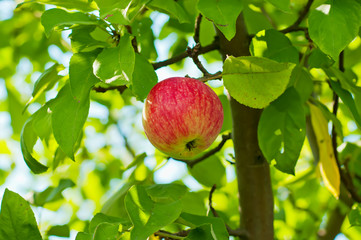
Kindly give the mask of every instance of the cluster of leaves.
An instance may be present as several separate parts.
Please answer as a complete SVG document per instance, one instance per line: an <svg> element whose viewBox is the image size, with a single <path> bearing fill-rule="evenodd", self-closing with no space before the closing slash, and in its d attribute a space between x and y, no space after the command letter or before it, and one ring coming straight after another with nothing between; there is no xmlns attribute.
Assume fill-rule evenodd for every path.
<svg viewBox="0 0 361 240"><path fill-rule="evenodd" d="M123 153L124 163L114 157L111 152L117 146L105 146L93 157L84 143L84 126L92 126L103 132L120 124L114 112L126 105L131 106L133 100L143 101L152 87L158 80L154 68L149 62L156 60L157 54L154 48L151 13L157 11L170 14L181 22L191 23L191 19L180 4L171 2L165 5L160 1L110 1L106 3L102 1L87 2L83 1L35 1L18 5L14 18L9 20L23 17L24 12L30 12L36 17L42 12L40 20L31 18L41 30L39 34L45 40L54 38L60 41L43 43L42 49L47 57L39 66L43 67L47 63L47 69L33 69L43 73L35 80L31 97L25 105L21 103L15 110L26 113L27 120L19 123L21 149L25 162L34 174L47 173L51 166L55 186L50 186L43 191L34 193L30 202L34 206L57 211L66 201L61 192L74 188L75 181L85 198L96 202L97 215L84 227L75 227L79 232L76 239L144 239L156 232L159 238L171 233L157 231L169 225L172 232L181 231L186 225L192 229L185 233L188 239L194 239L215 237L223 239L229 236L223 219L206 215L206 206L207 192L191 193L182 183L163 185L154 183L153 176L155 169L151 170L143 163L146 157L145 153L136 154L141 148L134 150L129 146L128 155ZM41 238L34 216L27 202L14 192L6 190L3 198L1 215L4 220L0 231L1 237L9 239L16 238L37 239ZM218 157L212 156L209 163L217 168L216 174L203 176L204 172L209 172L207 165L201 164L189 170L201 183L211 188L215 183L220 187L226 184L225 168ZM66 237L70 236L69 226L81 222L76 215L81 203L71 204L74 212L69 224L52 226L43 234ZM49 58L46 47L53 43L65 52L71 50L72 54L69 64L54 62ZM99 102L111 111L104 125L92 117L87 121L91 102ZM81 162L91 158L97 159L97 168L93 173L88 172L83 184L78 179L82 167L67 160ZM110 181L115 178L121 179L124 172L130 172L127 182L118 192L110 188ZM57 30L71 30L69 47L62 39ZM100 205L100 200L107 190L114 195L104 204ZM26 206L30 216L23 217L16 206ZM47 10L39 3L52 4L60 7ZM157 167L161 166L167 159L160 155L157 160ZM135 114L139 116L140 109L134 106ZM119 129L124 141L128 141L127 137ZM98 16L88 13L99 10ZM17 115L11 115L14 125ZM223 131L229 130L230 126L225 125ZM55 93L56 97L49 97L49 93ZM126 128L136 127L134 122ZM226 105L226 99L224 95L222 100ZM101 169L105 162L107 169ZM68 178L60 179L61 174ZM25 231L17 231L23 227ZM236 203L231 206L236 209Z"/></svg>
<svg viewBox="0 0 361 240"><path fill-rule="evenodd" d="M46 173L51 165L54 175L66 172L69 179L56 178L59 185L34 194L32 205L50 209L54 202L65 201L62 192L78 183L79 167L67 160L81 162L92 158L97 164L96 170L89 174L81 190L85 198L96 202L96 216L80 229L76 239L145 239L150 236L155 239L229 239L229 229L238 227L238 217L235 181L226 182L225 150L189 168L190 174L207 189L215 184L220 188L214 196L220 217L206 211L208 191L190 192L181 181L170 184L156 184L154 174L166 158L160 155L149 157L138 148L135 154L125 136L124 144L130 155L131 163L113 156L108 145L95 152L84 143L87 139L84 127L91 126L104 135L112 127L120 125L114 111L138 104L133 100L142 101L158 80L154 69L158 54L154 45L155 39L162 39L175 34L177 39L170 50L169 57L183 56L190 37L199 30L199 43L203 46L213 43L218 31L230 40L236 35L236 19L241 12L251 39L250 56L236 57L228 56L224 63L222 75L224 85L215 90L219 95L225 110L225 124L221 132L231 131L232 125L227 99L224 93L224 86L232 97L246 106L263 109L258 130L259 145L266 159L276 167L272 169L273 187L276 198L275 237L280 239L295 236L301 239L312 239L320 229L321 220L335 209L349 212L353 202L341 194L344 187L356 196L360 194L360 147L348 142L339 156L334 149L354 133L359 141L361 121L361 92L358 82L361 20L359 14L361 6L357 0L333 1L298 1L292 4L288 1L231 0L213 1L201 0L195 1L127 0L88 1L82 0L40 0L20 3L13 18L2 23L7 28L0 28L9 38L0 39L0 55L8 56L10 50L12 58L0 66L0 74L6 81L9 108L14 134L20 134L21 149L26 163L33 173ZM28 203L15 193L6 190L2 203L0 236L10 240L15 236L28 239L42 239ZM20 58L25 56L33 63L34 71L42 72L35 82L31 97L26 105L22 105L10 77L14 75ZM45 48L53 43L65 52L70 50L72 54L68 67L56 62L44 69L45 65L51 61ZM105 123L88 117L90 106L95 101L110 110ZM170 17L156 37L151 29L153 16L159 12ZM69 236L69 225L51 227L46 235ZM360 205L355 205L349 216L351 225L360 225ZM117 178L125 180L118 192L111 191L111 180ZM301 157L304 170L290 180L284 173L295 174L296 165ZM64 43L58 30L70 30L70 46ZM202 55L208 62L221 61L221 57L213 52ZM345 228L341 230L354 238L361 235L360 231ZM330 194L320 185L314 165L318 166L321 177ZM336 108L329 110L330 104L337 104L333 94L341 99L338 116ZM311 159L305 145L306 133L315 158ZM152 158L156 160L155 169L150 169L143 162ZM45 154L35 152L39 138L43 144ZM107 190L113 195L102 205L101 198ZM31 114L27 109L39 103L41 107ZM205 17L198 27L194 24L199 14ZM333 139L329 134L328 122L334 126ZM58 7L46 10L42 4L51 4ZM356 129L349 129L348 122L356 123ZM48 96L53 90L57 93L55 99ZM180 60L173 68L178 69L183 66ZM34 31L42 40L32 39ZM33 17L42 12L40 22ZM132 123L126 127L137 129L136 123ZM345 176L352 179L346 183L341 181ZM334 199L339 197L347 206ZM138 116L141 110L133 108ZM27 33L18 37L18 32Z"/></svg>

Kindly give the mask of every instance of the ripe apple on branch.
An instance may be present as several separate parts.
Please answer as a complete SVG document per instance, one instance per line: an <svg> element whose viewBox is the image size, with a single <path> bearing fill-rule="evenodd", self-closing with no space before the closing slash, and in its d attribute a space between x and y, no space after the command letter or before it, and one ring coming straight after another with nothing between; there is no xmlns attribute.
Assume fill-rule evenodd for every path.
<svg viewBox="0 0 361 240"><path fill-rule="evenodd" d="M218 97L212 89L201 81L195 79L183 77L172 77L164 80L155 85L150 92L145 102L143 113L143 124L144 130L149 140L156 148L174 158L181 159L191 159L209 147L217 137L222 127L223 121L223 110L222 105Z"/></svg>

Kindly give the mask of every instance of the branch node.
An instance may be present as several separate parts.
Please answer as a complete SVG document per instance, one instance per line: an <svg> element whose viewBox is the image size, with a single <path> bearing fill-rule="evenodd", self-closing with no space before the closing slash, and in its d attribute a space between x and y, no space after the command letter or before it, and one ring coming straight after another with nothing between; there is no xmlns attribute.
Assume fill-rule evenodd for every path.
<svg viewBox="0 0 361 240"><path fill-rule="evenodd" d="M203 74L204 76L208 76L211 75L205 68L200 61L198 57L199 55L199 51L201 47L201 46L198 42L193 48L187 47L186 51L189 57L192 58L192 59L194 63L197 67Z"/></svg>
<svg viewBox="0 0 361 240"><path fill-rule="evenodd" d="M299 26L306 16L307 15L314 0L308 0L307 4L306 5L295 22L290 26L285 29L284 29L279 32L286 33L287 33L295 31L307 31L307 28L299 27Z"/></svg>
<svg viewBox="0 0 361 240"><path fill-rule="evenodd" d="M173 64L182 60L187 57L188 57L188 55L187 51L184 52L178 55L163 61L153 63L153 68L156 70L163 67ZM219 39L216 37L214 41L210 44L204 47L200 46L198 50L198 55L199 55L213 51L219 49Z"/></svg>

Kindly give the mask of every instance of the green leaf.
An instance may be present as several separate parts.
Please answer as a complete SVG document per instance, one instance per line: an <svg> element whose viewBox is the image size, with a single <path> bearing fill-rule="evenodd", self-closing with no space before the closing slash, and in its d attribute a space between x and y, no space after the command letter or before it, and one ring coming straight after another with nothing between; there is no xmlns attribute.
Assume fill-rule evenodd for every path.
<svg viewBox="0 0 361 240"><path fill-rule="evenodd" d="M148 6L151 8L156 10L167 14L171 17L175 18L181 23L189 23L190 21L190 17L181 5L175 1L154 0L153 0L149 2Z"/></svg>
<svg viewBox="0 0 361 240"><path fill-rule="evenodd" d="M125 170L127 170L144 162L144 160L147 156L147 154L145 153L141 153L143 154L140 154L136 156L135 157L133 161L127 166Z"/></svg>
<svg viewBox="0 0 361 240"><path fill-rule="evenodd" d="M5 188L5 192L2 200L0 218L0 239L17 239L38 240L42 240L36 221L34 214L28 202L23 199L20 195Z"/></svg>
<svg viewBox="0 0 361 240"><path fill-rule="evenodd" d="M351 113L358 127L361 128L361 117L360 113L357 108L356 105L355 101L351 93L343 88L341 86L339 82L333 81L329 81L329 82L332 88L335 92L341 99L343 102L347 107Z"/></svg>
<svg viewBox="0 0 361 240"><path fill-rule="evenodd" d="M357 175L359 178L361 175L361 148L357 145L353 143L347 142L346 141L346 145L342 151L339 156L340 159L344 160L345 164L347 160L347 162L349 171L352 176Z"/></svg>
<svg viewBox="0 0 361 240"><path fill-rule="evenodd" d="M252 39L250 46L250 51L253 56L261 57L265 57L280 62L284 62L299 63L299 55L298 50L294 47L289 39L282 33L276 30L272 29L264 30L257 33Z"/></svg>
<svg viewBox="0 0 361 240"><path fill-rule="evenodd" d="M95 75L104 82L108 84L117 85L123 85L127 84L131 82L135 63L135 55L134 50L131 43L131 39L129 35L124 35L120 40L118 46L115 48L105 48L97 57L93 65Z"/></svg>
<svg viewBox="0 0 361 240"><path fill-rule="evenodd" d="M174 43L173 44L169 50L168 54L168 58L171 58L176 56L184 52L188 45L188 40L185 35L184 37L178 37L177 41ZM186 62L182 60L175 63L176 64L171 64L170 66L174 71L178 70L184 67L184 62ZM175 30L173 29L170 31L172 32Z"/></svg>
<svg viewBox="0 0 361 240"><path fill-rule="evenodd" d="M204 195L200 192L187 192L181 200L183 205L182 208L182 212L184 212L197 215L201 215L205 216L207 212L205 204L205 198L209 196L206 196Z"/></svg>
<svg viewBox="0 0 361 240"><path fill-rule="evenodd" d="M185 239L186 240L200 240L198 239L207 240L215 240L219 239L217 237L213 235L213 231L212 226L211 224L205 224L191 230Z"/></svg>
<svg viewBox="0 0 361 240"><path fill-rule="evenodd" d="M210 224L211 225L212 235L215 239L229 239L229 235L226 227L224 222L221 218L215 217L202 216L189 214L187 213L182 213L180 217L182 221L182 223L187 225L193 228L200 227L204 230L202 231L207 230L202 227L206 224Z"/></svg>
<svg viewBox="0 0 361 240"><path fill-rule="evenodd" d="M74 100L81 101L85 100L89 97L89 93L91 89L96 83L100 82L98 78L97 79L93 73L93 69L92 65L100 51L98 50L91 52L87 52L77 53L73 55L70 61L69 72L69 77L71 90Z"/></svg>
<svg viewBox="0 0 361 240"><path fill-rule="evenodd" d="M29 1L28 1L18 4L17 8L21 7L23 4L35 2L46 4L57 5L55 6L63 7L69 9L75 9L87 12L90 12L98 9L95 3L91 1L85 0L31 0Z"/></svg>
<svg viewBox="0 0 361 240"><path fill-rule="evenodd" d="M270 162L275 159L276 163L275 167L285 173L294 174L294 169L304 142L306 131L305 132L306 123L305 119L306 119L302 102L298 94L295 89L291 87L275 101L270 104L262 113L259 123L258 130L258 139L260 147L266 159Z"/></svg>
<svg viewBox="0 0 361 240"><path fill-rule="evenodd" d="M76 143L79 141L83 127L88 115L90 105L89 92L84 96L79 97L79 99L75 98L72 93L70 84L68 83L62 88L55 99L51 107L52 115L52 123L53 133L56 140L63 152L70 158L74 160L74 155L76 148Z"/></svg>
<svg viewBox="0 0 361 240"><path fill-rule="evenodd" d="M232 130L232 127L233 125L231 113L229 101L226 95L220 95L219 98L222 104L224 116L223 124L222 126L221 133L227 131Z"/></svg>
<svg viewBox="0 0 361 240"><path fill-rule="evenodd" d="M92 52L78 53L73 55L70 61L69 72L69 83L62 88L54 100L54 104L51 106L52 114L52 125L54 136L63 152L70 158L74 160L74 153L77 146L76 144L80 138L83 126L87 118L90 104L89 94L91 89L99 80L94 75L92 65L100 50L97 50Z"/></svg>
<svg viewBox="0 0 361 240"><path fill-rule="evenodd" d="M74 25L97 25L98 23L96 19L95 18L91 18L90 16L80 12L68 12L64 10L58 8L54 8L48 10L44 12L41 18L41 22L44 27L45 31L45 35L46 34L48 38L53 30L54 29L63 29L67 27L70 27Z"/></svg>
<svg viewBox="0 0 361 240"><path fill-rule="evenodd" d="M349 216L350 225L353 226L361 226L361 208L360 204L357 204L356 206L352 208L352 209L349 213L348 218Z"/></svg>
<svg viewBox="0 0 361 240"><path fill-rule="evenodd" d="M26 105L22 103L20 94L19 93L15 88L15 87L11 85L10 81L5 81L7 94L8 112L10 114L11 120L11 125L13 132L17 139L25 123L29 117L29 113L25 111L26 112L23 111L25 106Z"/></svg>
<svg viewBox="0 0 361 240"><path fill-rule="evenodd" d="M82 232L79 232L77 235L75 240L93 240L93 236L91 234Z"/></svg>
<svg viewBox="0 0 361 240"><path fill-rule="evenodd" d="M229 41L235 36L236 30L236 21L239 15L243 9L243 0L199 0L197 6L199 11L208 19L215 23L217 27L224 35Z"/></svg>
<svg viewBox="0 0 361 240"><path fill-rule="evenodd" d="M270 3L279 9L283 11L288 13L289 12L291 11L290 6L290 0L266 0Z"/></svg>
<svg viewBox="0 0 361 240"><path fill-rule="evenodd" d="M253 108L264 108L281 95L285 91L289 81L294 64L286 63L279 63L266 58L254 57L240 57L236 58L230 55L225 61L223 68L223 76L224 84L230 95L240 103Z"/></svg>
<svg viewBox="0 0 361 240"><path fill-rule="evenodd" d="M92 32L98 29L94 26L84 26L82 27L74 28L69 36L71 40L72 51L75 52L87 52L95 50L96 48L100 48L109 47L109 44L106 42L97 40L92 37ZM103 33L106 34L108 33Z"/></svg>
<svg viewBox="0 0 361 240"><path fill-rule="evenodd" d="M182 204L179 198L181 194L174 190L183 188L182 187L169 185L156 185L146 186L136 185L131 188L125 198L125 203L128 214L134 226L131 232L131 240L145 240L156 231L165 226L174 222L180 215L182 208ZM175 196L170 194L177 194Z"/></svg>
<svg viewBox="0 0 361 240"><path fill-rule="evenodd" d="M155 61L158 57L157 52L154 45L155 39L154 34L152 29L153 21L149 18L143 18L136 21L132 24L133 33L137 40L138 46L140 46L140 54L146 58L146 59Z"/></svg>
<svg viewBox="0 0 361 240"><path fill-rule="evenodd" d="M120 218L106 215L102 213L97 213L93 218L90 223L89 228L89 232L93 234L95 232L97 228L100 224L105 223L117 224L118 227L122 222L123 224L124 220Z"/></svg>
<svg viewBox="0 0 361 240"><path fill-rule="evenodd" d="M361 87L357 86L356 84L356 80L351 78L354 76L351 76L345 73L334 67L333 66L330 70L336 77L336 78L340 80L341 86L345 89L351 92L353 96L356 106L357 111L360 113L361 113Z"/></svg>
<svg viewBox="0 0 361 240"><path fill-rule="evenodd" d="M120 235L118 231L119 227L119 224L113 223L109 223L106 222L99 224L96 229L93 236L93 240L109 240L118 239L119 234Z"/></svg>
<svg viewBox="0 0 361 240"><path fill-rule="evenodd" d="M130 88L138 100L143 101L147 96L150 91L153 87L158 81L158 79L153 67L142 55L136 53L135 58L135 63L134 70L132 78L132 82L130 86Z"/></svg>
<svg viewBox="0 0 361 240"><path fill-rule="evenodd" d="M34 88L32 93L32 97L28 102L26 107L30 104L37 100L39 97L47 91L53 88L53 87L63 76L58 75L59 72L65 69L63 65L56 63L44 71L37 80L34 85Z"/></svg>
<svg viewBox="0 0 361 240"><path fill-rule="evenodd" d="M311 11L308 19L309 27L309 34L311 38L319 47L322 51L330 55L335 60L337 60L340 53L358 34L361 21L361 6L357 1L351 0L345 0L343 1L331 1L330 4L324 4L316 9Z"/></svg>
<svg viewBox="0 0 361 240"><path fill-rule="evenodd" d="M65 160L66 156L66 155L62 150L60 147L58 147L55 152L52 165L53 170L55 170L61 163L62 162Z"/></svg>
<svg viewBox="0 0 361 240"><path fill-rule="evenodd" d="M129 24L129 21L127 17L127 11L129 7L129 5L131 1L129 0L95 0L100 9L99 11L101 19L102 18L108 19L107 20L107 21L124 25Z"/></svg>
<svg viewBox="0 0 361 240"><path fill-rule="evenodd" d="M191 174L197 181L205 186L210 187L212 187L215 183L218 189L219 188L223 186L227 183L226 175L226 171L224 165L223 165L218 157L214 155L212 155L212 156L205 160L195 165L191 168L189 168L189 170Z"/></svg>
<svg viewBox="0 0 361 240"><path fill-rule="evenodd" d="M75 186L75 184L72 180L68 179L61 179L57 187L49 187L42 192L36 193L34 195L34 205L41 206L42 206L46 203L53 202L63 198L62 194L60 193L66 189Z"/></svg>
<svg viewBox="0 0 361 240"><path fill-rule="evenodd" d="M32 115L33 127L35 129L33 129L36 134L40 139L46 141L47 143L52 132L51 119L51 113L49 107L51 106L52 100L48 102Z"/></svg>
<svg viewBox="0 0 361 240"><path fill-rule="evenodd" d="M21 149L25 162L32 172L36 174L42 173L46 171L49 168L42 164L33 157L31 153L32 153L33 146L35 145L37 138L37 136L34 130L33 125L33 119L30 117L26 122L24 125L21 133L20 142Z"/></svg>
<svg viewBox="0 0 361 240"><path fill-rule="evenodd" d="M47 232L47 236L56 236L60 237L69 238L70 236L70 230L68 225L55 225L57 226L52 226Z"/></svg>
<svg viewBox="0 0 361 240"><path fill-rule="evenodd" d="M148 196L153 200L151 201L162 203L168 203L180 200L184 195L187 191L187 187L183 185L177 184L157 184L149 186L146 189Z"/></svg>
<svg viewBox="0 0 361 240"><path fill-rule="evenodd" d="M313 82L310 74L305 68L298 65L293 69L290 79L290 81L298 93L300 97L302 102L306 102L309 98L313 90Z"/></svg>
<svg viewBox="0 0 361 240"><path fill-rule="evenodd" d="M325 68L329 67L334 64L335 61L330 57L317 48L311 52L311 53L307 61L310 68Z"/></svg>
<svg viewBox="0 0 361 240"><path fill-rule="evenodd" d="M102 213L107 215L112 216L120 217L127 216L127 214L125 206L125 202L124 200L128 191L133 184L132 180L131 180L127 182L114 194L105 202L101 211Z"/></svg>
<svg viewBox="0 0 361 240"><path fill-rule="evenodd" d="M244 17L245 24L248 32L248 34L255 34L265 29L269 29L273 28L271 24L267 18L261 11L257 11L258 9L251 8L249 7L253 5L248 6L246 5L242 13Z"/></svg>

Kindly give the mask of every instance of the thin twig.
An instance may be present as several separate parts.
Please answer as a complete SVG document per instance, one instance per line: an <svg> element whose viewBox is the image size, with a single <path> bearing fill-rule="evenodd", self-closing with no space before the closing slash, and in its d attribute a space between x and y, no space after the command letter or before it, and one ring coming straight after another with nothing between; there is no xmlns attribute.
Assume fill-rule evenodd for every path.
<svg viewBox="0 0 361 240"><path fill-rule="evenodd" d="M118 90L121 95L127 88L127 86L123 85L119 86L117 86L103 87L97 86L99 87L94 87L91 89L97 92L103 93L108 91L111 90Z"/></svg>
<svg viewBox="0 0 361 240"><path fill-rule="evenodd" d="M219 144L218 146L206 153L201 157L197 159L195 159L188 163L188 164L191 168L198 163L204 160L213 155L222 149L222 148L226 142L230 139L231 139L231 133L230 133L226 135L222 135L222 140Z"/></svg>
<svg viewBox="0 0 361 240"><path fill-rule="evenodd" d="M217 152L221 150L224 145L227 141L227 140L231 139L231 133L230 133L226 135L222 135L222 140L219 144L218 146L204 154L204 155L196 159L192 160L188 160L172 158L172 159L183 162L187 163L187 165L191 168L198 163L204 160L213 155ZM170 159L170 158L171 157L167 158Z"/></svg>
<svg viewBox="0 0 361 240"><path fill-rule="evenodd" d="M189 231L182 231L178 233L171 233L167 231L161 230L160 230L155 233L154 232L154 236L158 236L162 238L162 239L173 240L179 240L183 239L188 235Z"/></svg>
<svg viewBox="0 0 361 240"><path fill-rule="evenodd" d="M186 51L178 55L163 61L153 63L153 68L156 70L163 67L173 64L182 60L188 57L188 53ZM214 41L210 44L206 46L201 46L198 51L198 55L206 53L219 49L219 43L218 38L215 38L215 41Z"/></svg>
<svg viewBox="0 0 361 240"><path fill-rule="evenodd" d="M249 237L249 236L248 232L244 229L232 229L228 224L224 224L226 225L226 228L230 236L234 236L238 237L242 239L248 239ZM214 184L211 189L210 191L208 201L209 199L209 208L213 215L213 216L218 217L219 217L219 215L215 209L214 209L212 204L213 204L212 200L214 192L216 189L216 184Z"/></svg>
<svg viewBox="0 0 361 240"><path fill-rule="evenodd" d="M193 38L196 44L200 43L200 26L202 18L202 14L199 14L196 19L195 21L195 25L194 36Z"/></svg>
<svg viewBox="0 0 361 240"><path fill-rule="evenodd" d="M199 77L201 78L195 78L198 80L204 82L206 82L210 80L222 79L222 72L220 71L214 74L211 74L207 76Z"/></svg>
<svg viewBox="0 0 361 240"><path fill-rule="evenodd" d="M295 22L290 26L285 29L281 30L282 33L286 33L294 31L298 31L302 29L299 28L299 26L304 19L307 15L314 0L308 0L307 4L306 5Z"/></svg>
<svg viewBox="0 0 361 240"><path fill-rule="evenodd" d="M214 209L212 204L213 204L212 202L213 194L216 189L216 184L214 184L211 189L209 195L209 208L212 213L215 217L219 217L219 216L215 209Z"/></svg>
<svg viewBox="0 0 361 240"><path fill-rule="evenodd" d="M294 27L290 28L290 27L279 31L285 34L286 33L301 31L306 32L304 33L308 32L308 28L304 27L300 27L298 26Z"/></svg>
<svg viewBox="0 0 361 240"><path fill-rule="evenodd" d="M121 129L119 125L120 124L115 123L116 126L119 133L122 137L124 141L124 144L126 148L133 158L137 157L136 156L135 152L132 147L131 147L127 138Z"/></svg>

